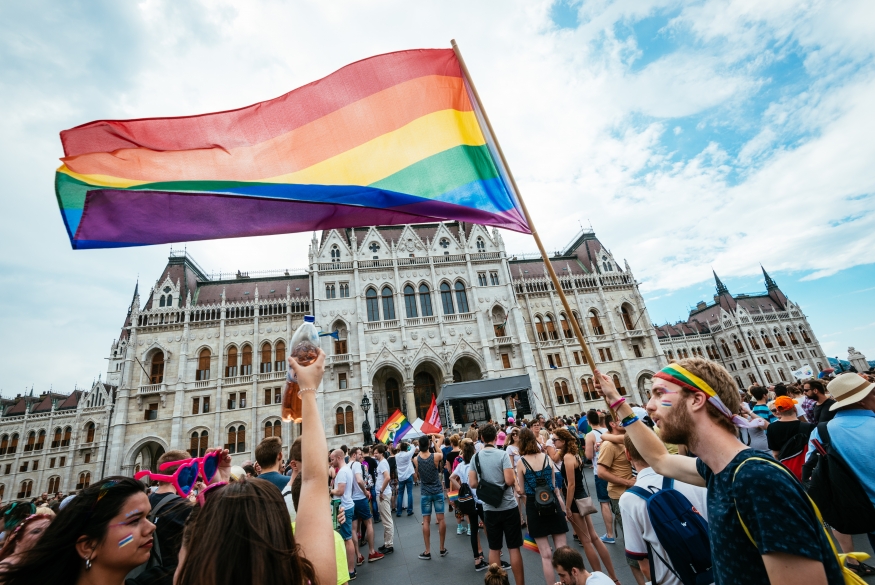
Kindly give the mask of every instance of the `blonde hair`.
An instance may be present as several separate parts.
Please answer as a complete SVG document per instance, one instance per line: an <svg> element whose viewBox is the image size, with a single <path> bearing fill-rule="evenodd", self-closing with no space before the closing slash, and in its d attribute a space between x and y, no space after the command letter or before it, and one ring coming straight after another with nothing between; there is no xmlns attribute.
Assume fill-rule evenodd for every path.
<svg viewBox="0 0 875 585"><path fill-rule="evenodd" d="M484 585L509 585L507 573L499 564L494 563L489 566L484 579Z"/></svg>
<svg viewBox="0 0 875 585"><path fill-rule="evenodd" d="M714 391L730 412L737 413L741 407L741 398L736 383L726 369L712 361L696 357L683 359L675 362L706 382ZM734 434L736 430L733 422L713 406L706 410L712 418L729 431ZM683 389L683 393L689 393L687 389Z"/></svg>

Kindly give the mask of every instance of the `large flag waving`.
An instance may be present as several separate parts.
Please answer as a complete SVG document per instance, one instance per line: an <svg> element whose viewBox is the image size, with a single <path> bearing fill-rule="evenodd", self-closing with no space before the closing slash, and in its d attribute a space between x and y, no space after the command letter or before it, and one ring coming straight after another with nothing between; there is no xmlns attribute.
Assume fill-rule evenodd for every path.
<svg viewBox="0 0 875 585"><path fill-rule="evenodd" d="M428 410L424 421L420 429L422 433L433 434L442 432L442 425L438 408L436 404L436 399L433 393L431 404Z"/></svg>
<svg viewBox="0 0 875 585"><path fill-rule="evenodd" d="M452 49L401 51L365 59L280 97L236 110L185 117L91 122L60 133L65 154L56 175L56 193L71 243L75 249L128 246L285 233L369 225L387 225L439 220L460 220L530 233L520 202L457 57Z"/></svg>
<svg viewBox="0 0 875 585"><path fill-rule="evenodd" d="M376 438L381 442L387 444L391 441L394 447L400 442L403 437L414 428L400 409L396 409L396 411L389 417L375 434Z"/></svg>

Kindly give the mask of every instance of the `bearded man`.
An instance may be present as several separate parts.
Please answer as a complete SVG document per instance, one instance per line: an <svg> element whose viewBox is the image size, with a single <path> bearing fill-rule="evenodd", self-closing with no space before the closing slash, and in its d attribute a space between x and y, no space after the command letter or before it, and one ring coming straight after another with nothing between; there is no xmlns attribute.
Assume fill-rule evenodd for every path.
<svg viewBox="0 0 875 585"><path fill-rule="evenodd" d="M701 358L689 358L673 363L654 375L651 394L646 410L661 432L659 438L637 417L608 376L595 372L601 391L617 414L637 450L656 473L690 484L708 487L707 510L715 582L725 585L760 584L843 585L841 568L815 511L802 486L790 472L768 454L753 450L738 440L735 427L753 424L739 416L741 400L733 379L722 366ZM698 458L668 454L663 442L686 445Z"/></svg>

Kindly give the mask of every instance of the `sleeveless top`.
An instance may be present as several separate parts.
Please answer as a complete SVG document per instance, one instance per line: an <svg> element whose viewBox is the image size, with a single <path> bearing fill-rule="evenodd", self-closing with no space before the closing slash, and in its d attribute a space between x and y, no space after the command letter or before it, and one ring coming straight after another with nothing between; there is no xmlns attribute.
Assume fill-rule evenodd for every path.
<svg viewBox="0 0 875 585"><path fill-rule="evenodd" d="M587 495L583 480L580 462L579 457L574 470L575 489L573 499L579 499L587 497ZM568 484L568 473L567 466L563 464L561 468L561 473L567 487Z"/></svg>
<svg viewBox="0 0 875 585"><path fill-rule="evenodd" d="M526 467L524 475L525 493L529 496L534 496L538 478L546 480L548 486L551 491L554 489L553 480L553 468L545 454L545 465L541 470L535 471L531 470L528 466L525 466L526 461L523 465Z"/></svg>
<svg viewBox="0 0 875 585"><path fill-rule="evenodd" d="M417 457L417 464L418 472L421 484L421 494L426 495L434 495L441 494L443 491L440 481L439 471L435 465L434 455L432 452L427 458Z"/></svg>

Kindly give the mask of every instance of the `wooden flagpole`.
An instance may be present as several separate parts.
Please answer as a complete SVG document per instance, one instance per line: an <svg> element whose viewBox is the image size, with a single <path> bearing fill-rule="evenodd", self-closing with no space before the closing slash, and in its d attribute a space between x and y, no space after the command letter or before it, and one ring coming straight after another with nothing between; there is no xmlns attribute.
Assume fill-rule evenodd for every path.
<svg viewBox="0 0 875 585"><path fill-rule="evenodd" d="M546 252L506 159L496 134L493 129L481 99L455 39L450 42L467 81L470 86L488 129L493 139L500 158L520 203L524 215L544 262L555 289L564 308L589 366L594 371L595 365L592 353L588 345L585 334L580 327L569 304L558 277ZM613 412L605 397L605 402L610 412ZM599 381L594 377L594 384Z"/></svg>

